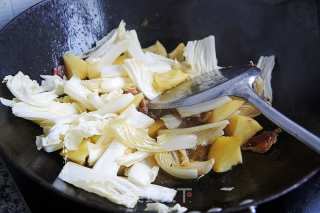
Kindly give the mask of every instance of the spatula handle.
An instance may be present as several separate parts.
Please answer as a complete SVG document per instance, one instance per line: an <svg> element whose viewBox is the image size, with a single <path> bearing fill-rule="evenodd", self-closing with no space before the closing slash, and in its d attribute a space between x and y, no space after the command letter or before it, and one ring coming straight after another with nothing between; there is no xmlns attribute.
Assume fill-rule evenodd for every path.
<svg viewBox="0 0 320 213"><path fill-rule="evenodd" d="M252 104L261 111L261 113L285 131L297 139L302 142L315 151L319 154L320 154L320 138L315 135L299 125L291 120L275 109L263 100L250 88L249 88L245 90L245 98Z"/></svg>

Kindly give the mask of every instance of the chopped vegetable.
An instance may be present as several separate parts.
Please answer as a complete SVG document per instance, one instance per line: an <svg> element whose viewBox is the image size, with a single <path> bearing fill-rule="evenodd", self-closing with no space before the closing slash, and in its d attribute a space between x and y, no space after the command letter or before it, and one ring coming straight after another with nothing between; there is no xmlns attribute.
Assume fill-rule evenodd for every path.
<svg viewBox="0 0 320 213"><path fill-rule="evenodd" d="M191 149L195 147L197 143L197 136L193 134L182 134L178 135L170 134L163 134L157 137L157 141L162 147L164 151L172 151L184 149Z"/></svg>
<svg viewBox="0 0 320 213"><path fill-rule="evenodd" d="M260 81L256 82L255 86L258 87L258 88L255 88L258 93L259 94L266 100L270 103L272 102L272 93L271 80L272 72L274 68L275 64L275 56L271 55L273 56L261 56L257 64L257 67L261 69L261 77L258 77L263 81ZM258 89L260 87L262 89Z"/></svg>
<svg viewBox="0 0 320 213"><path fill-rule="evenodd" d="M41 75L39 76L43 79L41 82L41 86L43 90L44 91L48 92L52 91L58 96L63 95L64 93L64 80L57 75Z"/></svg>
<svg viewBox="0 0 320 213"><path fill-rule="evenodd" d="M169 129L173 129L179 127L182 122L182 120L176 116L175 116L171 114L166 114L168 115L163 116L160 118L164 123L165 126Z"/></svg>
<svg viewBox="0 0 320 213"><path fill-rule="evenodd" d="M144 186L148 185L155 181L156 178L158 174L159 168L158 166L153 166L149 165L146 161L141 161L143 162L138 162L131 166L128 171L128 180L132 182L137 185Z"/></svg>
<svg viewBox="0 0 320 213"><path fill-rule="evenodd" d="M81 80L76 76L72 76L70 80L66 82L64 89L64 92L68 95L73 99L77 101L86 108L90 110L94 110L96 109L92 103L88 100L88 96L93 93L81 84Z"/></svg>
<svg viewBox="0 0 320 213"><path fill-rule="evenodd" d="M93 171L92 169L81 166L71 162L67 162L69 163L65 164L58 177L64 181L71 184L83 189L89 192L94 193L100 196L104 197L117 204L123 205L129 208L133 208L136 204L139 198L139 195L136 189L128 186L132 186L127 184L118 177L111 177L107 178Z"/></svg>
<svg viewBox="0 0 320 213"><path fill-rule="evenodd" d="M227 119L232 115L246 102L240 99L235 99L213 110L212 114L209 119L209 122L216 122Z"/></svg>
<svg viewBox="0 0 320 213"><path fill-rule="evenodd" d="M109 131L122 143L130 148L134 148L140 151L153 152L157 152L170 151L188 148L194 148L196 140L196 136L188 136L187 139L189 140L182 143L178 141L172 141L173 136L169 138L163 137L161 142L156 142L153 138L149 137L148 133L145 129L137 128L133 127L123 120L119 119L111 123Z"/></svg>
<svg viewBox="0 0 320 213"><path fill-rule="evenodd" d="M58 177L62 180L79 188L106 198L112 202L133 209L140 198L162 202L173 202L176 194L176 190L153 184L160 169L177 178L184 179L197 179L209 173L212 169L216 172L225 172L242 162L241 149L264 153L276 142L278 131L268 131L255 136L262 128L258 122L251 118L259 114L258 110L244 100L239 98L226 96L191 106L167 110L157 110L149 109L150 101L165 92L165 97L161 96L162 101L175 99L177 94L183 94L192 89L192 82L187 79L206 74L222 78L217 62L215 46L215 37L211 35L200 40L186 42L186 46L181 42L170 54L158 40L150 47L142 49L136 30L126 30L124 20L117 27L96 43L95 47L80 56L68 52L63 55L64 64L54 68L53 75L39 75L42 79L40 84L21 72L6 76L3 81L14 97L12 100L0 97L0 102L5 106L11 107L14 115L31 121L37 124L43 129L43 133L35 138L37 149L52 152L59 150L66 161ZM256 79L253 86L257 94L272 103L271 75L275 60L274 56L260 58L257 66L262 70L261 76ZM187 209L177 205L171 208L159 203L148 204L147 210L154 210L160 212L185 212ZM54 183L56 187L66 187L57 179ZM167 92L173 88L176 92Z"/></svg>
<svg viewBox="0 0 320 213"><path fill-rule="evenodd" d="M227 96L224 96L210 101L198 104L192 106L182 107L177 108L177 110L182 118L187 117L194 115L201 114L199 113L205 112L216 109L217 108L231 101L232 99Z"/></svg>
<svg viewBox="0 0 320 213"><path fill-rule="evenodd" d="M110 144L106 150L99 159L96 163L93 168L93 170L98 171L103 176L116 176L120 166L117 162L118 158L124 155L126 148L123 144L115 140L110 143Z"/></svg>
<svg viewBox="0 0 320 213"><path fill-rule="evenodd" d="M82 141L77 150L73 151L67 151L69 150L63 151L62 150L61 155L67 158L67 159L72 161L78 164L83 165L86 163L86 160L89 154L88 149L88 143L90 143L86 141Z"/></svg>
<svg viewBox="0 0 320 213"><path fill-rule="evenodd" d="M184 57L183 54L185 47L184 43L179 43L175 49L171 52L169 54L169 58L178 60L179 61L184 61Z"/></svg>
<svg viewBox="0 0 320 213"><path fill-rule="evenodd" d="M172 153L168 152L160 152L162 153L157 153L155 154L155 158L159 166L165 171L171 175L182 179L195 179L199 177L208 173L211 169L213 165L214 161L215 160L211 160L200 162L192 162L190 165L185 167L180 165L180 162L177 162L174 158Z"/></svg>
<svg viewBox="0 0 320 213"><path fill-rule="evenodd" d="M50 106L44 107L38 107L27 104L24 102L19 102L14 104L13 103L12 112L13 114L18 117L33 121L43 121L51 123L55 123L60 120L73 115L77 114L77 110L75 106L76 105L65 103L52 102Z"/></svg>
<svg viewBox="0 0 320 213"><path fill-rule="evenodd" d="M123 205L129 208L133 208L136 204L139 198L152 199L150 200L165 202L172 202L177 192L173 189L168 188L152 184L145 186L138 186L132 183L125 178L114 176L103 176L98 172L92 169L81 166L71 162L68 162L63 168L60 173L58 177L64 181L83 189L89 192L94 193L100 196L105 197L111 201L117 204Z"/></svg>
<svg viewBox="0 0 320 213"><path fill-rule="evenodd" d="M160 41L156 41L155 44L152 45L144 49L146 51L147 51L157 54L164 56L167 56L167 52L165 48L161 42Z"/></svg>
<svg viewBox="0 0 320 213"><path fill-rule="evenodd" d="M160 93L156 91L153 87L153 73L149 70L147 70L146 66L137 60L133 59L127 59L123 65L126 70L127 71L130 78L139 89L141 91L142 91L147 98L152 99L158 96Z"/></svg>
<svg viewBox="0 0 320 213"><path fill-rule="evenodd" d="M209 159L213 159L215 160L215 164L213 166L213 170L216 172L225 172L229 170L234 166L240 163L242 163L242 158L240 146L241 146L241 139L238 137L231 137L221 136L212 144L208 155Z"/></svg>
<svg viewBox="0 0 320 213"><path fill-rule="evenodd" d="M44 87L39 85L36 81L30 79L29 75L25 75L21 72L18 72L15 76L10 75L6 76L3 81L12 94L14 95L17 100L24 102L27 104L34 106L47 106L52 104L57 96L54 90L46 92L43 92L48 89L46 85Z"/></svg>
<svg viewBox="0 0 320 213"><path fill-rule="evenodd" d="M120 114L119 118L125 119L128 124L133 126L137 128L147 128L154 123L154 120L145 114L138 111L137 110L134 105L131 105L124 111Z"/></svg>
<svg viewBox="0 0 320 213"><path fill-rule="evenodd" d="M247 142L247 140L254 136L258 131L262 130L262 126L256 121L253 119L249 117L239 115L235 115L230 119L230 123L227 127L226 130L226 134L230 136L236 136L240 138L241 138L241 144L243 144Z"/></svg>
<svg viewBox="0 0 320 213"><path fill-rule="evenodd" d="M106 113L118 113L125 109L131 104L134 99L134 97L133 95L129 93L130 94L121 94L121 95L111 99L108 102L104 103L103 104L97 111L97 113L102 114L102 115Z"/></svg>
<svg viewBox="0 0 320 213"><path fill-rule="evenodd" d="M87 78L88 74L88 64L83 60L79 57L70 53L66 53L63 57L64 62L65 66L66 74L69 80L72 76L76 75L78 78L83 79Z"/></svg>
<svg viewBox="0 0 320 213"><path fill-rule="evenodd" d="M201 40L193 41L189 41L186 46L184 50L184 55L187 63L191 65L191 70L190 74L192 77L201 75L201 74L209 72L213 72L220 78L221 74L218 70L217 60L216 56L215 43L215 37L211 35Z"/></svg>
<svg viewBox="0 0 320 213"><path fill-rule="evenodd" d="M154 76L154 86L157 90L162 92L170 89L177 86L178 85L183 82L188 78L188 74L185 73L180 70L170 70L172 71L161 73L156 73Z"/></svg>
<svg viewBox="0 0 320 213"><path fill-rule="evenodd" d="M180 206L180 204L176 204L172 207L169 207L164 204L160 203L147 203L147 208L146 206L145 211L151 211L159 213L183 213L187 211L187 208Z"/></svg>
<svg viewBox="0 0 320 213"><path fill-rule="evenodd" d="M117 159L118 164L128 167L129 167L138 162L143 160L151 155L149 152L137 151L136 152L125 155Z"/></svg>
<svg viewBox="0 0 320 213"><path fill-rule="evenodd" d="M156 120L155 123L154 123L149 127L148 132L149 136L153 138L157 137L159 129L160 130L166 128L165 123L164 124L163 120Z"/></svg>
<svg viewBox="0 0 320 213"><path fill-rule="evenodd" d="M108 147L109 143L105 143L104 140L99 140L99 141L95 143L91 143L89 142L87 143L88 155L88 164L89 166L93 166L96 162L102 155L106 149Z"/></svg>
<svg viewBox="0 0 320 213"><path fill-rule="evenodd" d="M206 124L198 126L186 128L168 129L164 129L159 131L159 135L174 135L191 134L195 134L197 137L197 144L200 144L205 145L213 142L213 141L216 137L221 135L222 134L223 134L222 128L223 129L227 126L229 122L225 120L215 123Z"/></svg>
<svg viewBox="0 0 320 213"><path fill-rule="evenodd" d="M133 106L138 107L143 100L144 99L144 95L141 93L138 94L134 96L134 100L132 101L132 105L135 105Z"/></svg>
<svg viewBox="0 0 320 213"><path fill-rule="evenodd" d="M261 114L261 112L255 107L251 104L247 102L248 103L244 103L239 109L239 115L251 117L253 118Z"/></svg>
<svg viewBox="0 0 320 213"><path fill-rule="evenodd" d="M126 59L130 58L129 54L126 52L122 54L113 62L113 64L118 65L122 65Z"/></svg>

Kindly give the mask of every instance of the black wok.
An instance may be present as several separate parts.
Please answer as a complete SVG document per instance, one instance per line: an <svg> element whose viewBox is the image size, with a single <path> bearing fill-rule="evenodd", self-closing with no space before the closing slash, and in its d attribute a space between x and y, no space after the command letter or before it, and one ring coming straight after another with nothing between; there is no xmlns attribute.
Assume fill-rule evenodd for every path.
<svg viewBox="0 0 320 213"><path fill-rule="evenodd" d="M123 0L79 0L73 1L61 0L45 1L26 11L4 28L0 34L0 78L21 70L35 79L39 79L39 74L51 73L51 68L61 63L61 55L68 50L78 53L87 50L100 38L117 25L121 19L125 20L130 28L136 29L143 46L149 45L159 38L169 49L174 47L178 42L201 38L210 34L215 34L219 65L235 65L244 64L251 60L256 61L260 55L273 54L277 55L277 65L273 75L274 107L315 133L320 135L320 91L319 17L316 9L317 1L277 1L257 0L237 1L187 0L181 1L167 0L155 1L141 0L137 1ZM231 171L223 174L210 174L198 181L187 182L174 179L164 174L156 182L177 188L191 188L192 192L183 204L183 192L178 192L177 201L190 209L206 211L214 207L220 207L228 211L241 209L274 199L299 185L316 173L319 169L320 158L316 154L287 134L283 133L271 151L264 155L244 152L244 163ZM0 107L0 151L8 161L40 184L65 197L93 207L113 212L126 210L125 208L111 203L107 200L65 184L63 188L56 188L52 185L63 165L61 157L57 155L36 151L35 136L41 134L41 129L30 122L14 117L8 108ZM11 97L5 85L1 85L0 96ZM236 187L232 192L224 192L218 189L224 186ZM142 211L145 206L142 202L133 210ZM253 199L252 203L240 205L245 199ZM269 127L273 126L262 119Z"/></svg>

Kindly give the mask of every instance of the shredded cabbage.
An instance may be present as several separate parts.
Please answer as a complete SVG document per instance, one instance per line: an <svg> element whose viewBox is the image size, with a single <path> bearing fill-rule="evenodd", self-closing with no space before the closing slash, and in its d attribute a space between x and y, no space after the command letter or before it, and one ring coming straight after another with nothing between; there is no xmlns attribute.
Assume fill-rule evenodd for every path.
<svg viewBox="0 0 320 213"><path fill-rule="evenodd" d="M122 68L120 65L112 65L110 66L104 66L100 68L101 77L103 78L110 77L123 77L127 76L127 73Z"/></svg>
<svg viewBox="0 0 320 213"><path fill-rule="evenodd" d="M194 134L182 134L178 135L168 134L163 134L157 137L157 142L160 144L162 144L162 147L167 151L172 151L184 149L191 149L196 147L197 143L197 136Z"/></svg>
<svg viewBox="0 0 320 213"><path fill-rule="evenodd" d="M102 176L98 173L94 172L93 170L71 162L67 162L69 163L65 164L58 177L62 180L75 186L83 189L89 192L94 193L100 196L104 197L113 202L117 204L123 205L129 208L133 208L136 204L139 198L138 190L131 190L134 186L129 188L124 185L122 179L115 177L108 177Z"/></svg>
<svg viewBox="0 0 320 213"><path fill-rule="evenodd" d="M0 97L0 101L2 105L3 104L5 106L9 107L13 107L16 102L17 104L18 100L16 99L11 100Z"/></svg>
<svg viewBox="0 0 320 213"><path fill-rule="evenodd" d="M217 60L216 56L215 43L215 37L211 35L201 40L191 41L188 42L187 45L184 50L184 55L187 63L191 65L191 70L190 74L192 77L200 75L204 73L210 72L214 72L217 76L221 76L221 74L218 70Z"/></svg>
<svg viewBox="0 0 320 213"><path fill-rule="evenodd" d="M147 115L138 111L134 105L130 105L127 109L120 114L119 118L125 119L127 123L137 128L147 128L154 123L154 119L151 118Z"/></svg>
<svg viewBox="0 0 320 213"><path fill-rule="evenodd" d="M139 128L136 128L130 125L123 119L119 119L112 122L109 127L110 134L114 135L118 140L118 141L122 143L130 148L134 148L140 151L151 152L157 152L170 151L195 147L197 141L195 136L191 135L185 136L180 136L187 140L182 142L174 139L174 136L168 138L164 137L160 141L156 142L154 139L149 136L147 130ZM175 136L180 138L179 136Z"/></svg>
<svg viewBox="0 0 320 213"><path fill-rule="evenodd" d="M110 32L109 34L96 43L96 47L88 51L88 53L83 56L87 58L86 60L89 62L97 62L101 60L101 58L109 52L111 52L110 50L117 42L125 40L124 39L124 35L126 32L125 25L124 21L121 21L118 27Z"/></svg>
<svg viewBox="0 0 320 213"><path fill-rule="evenodd" d="M174 158L173 153L169 152L164 152L160 153L156 153L155 156L157 163L160 167L161 168L169 174L175 177L177 177L183 179L195 179L199 177L208 173L212 168L214 162L212 159L207 161L197 161L193 162L188 166L181 166L179 161L178 163Z"/></svg>
<svg viewBox="0 0 320 213"><path fill-rule="evenodd" d="M47 92L52 91L58 96L65 94L64 93L64 80L57 75L41 75L39 76L45 80L42 80L41 83L42 90Z"/></svg>
<svg viewBox="0 0 320 213"><path fill-rule="evenodd" d="M261 77L262 81L261 83L262 91L260 91L260 93L265 99L271 103L272 103L272 98L273 98L272 94L271 79L272 73L275 63L275 56L271 55L273 56L261 56L258 61L257 66L257 67L261 69Z"/></svg>
<svg viewBox="0 0 320 213"><path fill-rule="evenodd" d="M162 116L160 119L164 122L165 126L169 129L171 129L179 127L182 122L182 120L176 116L172 115L173 114L169 114Z"/></svg>
<svg viewBox="0 0 320 213"><path fill-rule="evenodd" d="M43 107L41 107L33 106L23 102L19 102L14 104L12 108L12 112L15 116L23 118L28 120L35 121L45 121L51 123L55 123L59 120L63 119L66 117L74 115L78 113L77 109L76 109L75 105L71 104L65 103L52 102L49 106Z"/></svg>
<svg viewBox="0 0 320 213"><path fill-rule="evenodd" d="M152 200L164 202L172 202L176 194L176 190L160 186L153 184L146 186L138 186L129 181L125 178L114 176L108 176L100 175L100 172L96 171L96 170L84 167L71 162L67 162L69 163L65 164L58 177L62 180L85 190L96 194L100 196L104 197L117 204L123 205L129 208L133 208L136 204L139 198L151 199Z"/></svg>
<svg viewBox="0 0 320 213"><path fill-rule="evenodd" d="M156 91L153 87L153 73L149 70L147 68L144 64L139 61L135 59L128 59L124 62L123 66L126 71L127 71L130 78L133 82L144 94L148 99L153 99L159 95L160 93Z"/></svg>
<svg viewBox="0 0 320 213"><path fill-rule="evenodd" d="M156 178L158 174L159 168L158 166L153 166L149 165L146 161L141 161L143 162L138 162L134 164L129 168L128 173L128 180L137 185L141 186L145 186L150 184L155 181Z"/></svg>
<svg viewBox="0 0 320 213"><path fill-rule="evenodd" d="M88 159L87 161L89 166L93 166L96 162L99 159L106 149L108 145L109 144L99 143L88 143L87 147L88 149Z"/></svg>
<svg viewBox="0 0 320 213"><path fill-rule="evenodd" d="M173 70L163 73L156 73L154 76L154 85L156 89L160 91L164 91L168 90L177 86L183 82L188 78L188 74L185 73L180 70L175 69L177 70Z"/></svg>
<svg viewBox="0 0 320 213"><path fill-rule="evenodd" d="M122 89L128 87L132 85L132 83L129 78L125 77L117 76L113 77L107 77L96 79L85 80L81 82L82 85L88 89L93 92L100 93L108 93L113 91Z"/></svg>
<svg viewBox="0 0 320 213"><path fill-rule="evenodd" d="M134 96L130 93L126 94L122 94L113 98L112 98L107 102L104 103L97 111L97 113L102 114L102 115L106 113L116 113L120 112L128 107L134 99Z"/></svg>
<svg viewBox="0 0 320 213"><path fill-rule="evenodd" d="M190 106L185 107L181 107L177 108L177 110L182 118L187 117L194 115L197 115L203 112L206 112L212 110L225 104L231 101L232 100L231 98L227 96L222 96L224 97L217 98L213 100Z"/></svg>
<svg viewBox="0 0 320 213"><path fill-rule="evenodd" d="M118 142L115 140L111 142L111 143L106 150L99 159L94 166L93 169L94 170L99 172L99 175L106 176L116 176L118 171L120 167L116 160L120 157L124 155L127 148L123 144Z"/></svg>
<svg viewBox="0 0 320 213"><path fill-rule="evenodd" d="M67 150L77 150L81 142L86 138L97 135L102 135L103 130L106 125L113 119L115 115L113 114L104 114L104 116L102 116L98 114L93 112L94 113L84 113L80 115L78 119L73 122L69 129L66 133L64 137L64 143Z"/></svg>
<svg viewBox="0 0 320 213"><path fill-rule="evenodd" d="M72 76L70 80L69 80L65 83L64 92L68 95L73 99L77 101L86 108L90 110L94 110L96 109L90 101L88 101L88 96L93 93L92 92L83 86L80 79L76 76Z"/></svg>
<svg viewBox="0 0 320 213"><path fill-rule="evenodd" d="M14 96L19 100L33 106L47 106L51 104L57 97L57 96L54 91L52 91L44 92L44 88L41 87L35 80L31 80L29 76L28 75L24 75L23 73L19 71L16 75L12 76L13 75L9 75L4 78L3 82L5 82L7 87Z"/></svg>
<svg viewBox="0 0 320 213"><path fill-rule="evenodd" d="M202 144L203 145L211 143L213 140L221 134L223 130L223 129L230 123L226 120L219 122L201 125L193 127L186 128L168 129L163 129L159 130L158 135L159 133L158 139L164 137L164 136L168 137L168 136L172 137L176 137L180 135L193 134L197 136L197 143L198 145Z"/></svg>
<svg viewBox="0 0 320 213"><path fill-rule="evenodd" d="M167 205L160 203L147 203L145 210L146 211L150 211L160 213L183 213L187 211L188 209L185 207L180 206L180 204L176 204L172 207L168 207Z"/></svg>
<svg viewBox="0 0 320 213"><path fill-rule="evenodd" d="M44 136L45 135L39 136L38 135L36 139L36 143L38 150L41 150L43 148L52 147L56 147L56 149L60 149L63 142L62 138L68 130L70 127L70 125L66 124L56 124L56 125L52 127L49 131L48 135ZM57 150L51 149L48 150L52 151L56 151Z"/></svg>
<svg viewBox="0 0 320 213"><path fill-rule="evenodd" d="M141 161L150 156L152 154L148 152L138 151L136 151L136 152L125 155L117 159L118 164L122 165L123 166L129 167L136 163Z"/></svg>

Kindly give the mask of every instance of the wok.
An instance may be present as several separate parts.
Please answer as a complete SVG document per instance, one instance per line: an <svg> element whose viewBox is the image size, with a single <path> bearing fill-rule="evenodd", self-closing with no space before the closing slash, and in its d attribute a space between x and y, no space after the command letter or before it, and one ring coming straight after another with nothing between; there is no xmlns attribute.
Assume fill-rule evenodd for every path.
<svg viewBox="0 0 320 213"><path fill-rule="evenodd" d="M256 61L260 55L276 54L277 63L272 82L274 93L274 107L316 134L320 134L320 101L319 84L320 80L319 25L315 1L268 1L259 0L233 1L189 0L181 1L167 0L155 1L141 0L137 1L121 0L77 0L73 1L61 0L43 1L43 2L29 9L11 22L0 32L0 78L20 70L39 80L39 74L50 74L52 68L61 63L61 55L68 50L77 53L88 50L94 43L119 23L121 19L125 20L129 28L136 29L144 47L158 39L171 49L180 41L199 39L210 34L215 34L219 66L244 64L251 60ZM162 173L156 182L177 188L189 188L188 196L184 197L181 190L178 194L176 200L191 210L207 211L217 206L227 211L235 211L272 200L298 186L316 173L319 169L320 158L305 146L283 132L280 136L279 141L267 154L243 153L243 164L226 173L220 174L211 173L197 181L184 181L174 179ZM58 181L53 184L64 163L58 154L49 154L35 149L35 136L41 134L41 129L32 123L13 116L8 108L0 107L0 150L2 155L17 168L43 186L65 197L91 207L113 212L126 211L124 207L116 205L102 198ZM1 85L0 96L11 97L5 85ZM234 186L233 192L225 192L218 189L225 186ZM146 203L139 203L134 211L142 211ZM272 124L261 118L261 122L271 129ZM241 204L246 199L252 199L253 203Z"/></svg>

